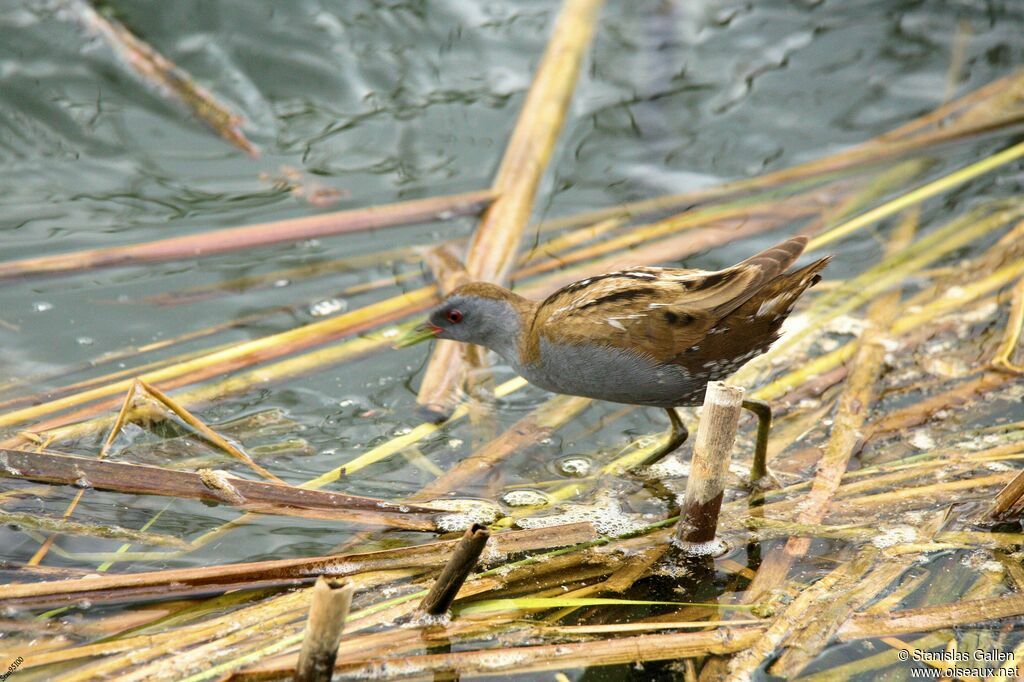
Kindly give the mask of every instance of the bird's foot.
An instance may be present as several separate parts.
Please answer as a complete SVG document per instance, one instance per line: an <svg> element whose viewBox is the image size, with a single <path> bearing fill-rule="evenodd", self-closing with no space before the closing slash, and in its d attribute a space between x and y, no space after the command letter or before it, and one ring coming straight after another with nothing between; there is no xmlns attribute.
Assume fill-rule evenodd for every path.
<svg viewBox="0 0 1024 682"><path fill-rule="evenodd" d="M774 490L782 488L782 484L773 472L766 468L763 474L755 479L753 469L750 476L745 480L744 484L749 492L754 492Z"/></svg>
<svg viewBox="0 0 1024 682"><path fill-rule="evenodd" d="M649 454L646 458L636 465L636 467L648 467L656 463L669 454L675 451L688 439L689 433L687 429L678 416L674 409L666 409L670 422L671 427L664 442L655 450Z"/></svg>

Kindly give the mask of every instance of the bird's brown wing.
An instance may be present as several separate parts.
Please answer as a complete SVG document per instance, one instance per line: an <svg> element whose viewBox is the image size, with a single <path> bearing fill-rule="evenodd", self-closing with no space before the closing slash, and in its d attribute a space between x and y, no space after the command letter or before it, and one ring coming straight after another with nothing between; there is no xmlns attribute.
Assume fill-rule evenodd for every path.
<svg viewBox="0 0 1024 682"><path fill-rule="evenodd" d="M722 271L708 271L642 267L605 274L567 285L544 300L538 307L531 336L534 346L543 338L557 342L601 344L640 352L660 361L672 361L682 351L698 344L718 321L742 305L782 272L800 255L807 241L805 237L795 237ZM527 348L527 358L539 352L537 347Z"/></svg>
<svg viewBox="0 0 1024 682"><path fill-rule="evenodd" d="M782 324L789 315L799 297L810 287L820 280L820 272L828 263L831 257L825 257L793 272L783 274L770 281L746 301L715 324L713 338L709 335L708 341L681 349L674 362L696 373L716 365L720 376L728 376L750 359L766 350L777 340Z"/></svg>

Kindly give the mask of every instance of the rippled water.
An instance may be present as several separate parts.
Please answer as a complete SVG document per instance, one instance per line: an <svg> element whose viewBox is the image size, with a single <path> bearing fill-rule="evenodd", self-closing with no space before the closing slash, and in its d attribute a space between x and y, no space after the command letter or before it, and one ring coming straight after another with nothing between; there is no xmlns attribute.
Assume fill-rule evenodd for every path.
<svg viewBox="0 0 1024 682"><path fill-rule="evenodd" d="M491 180L554 17L553 1L417 2L198 0L111 2L117 17L248 118L245 131L263 153L257 161L225 143L126 70L108 49L60 11L60 3L8 0L0 11L0 224L3 260L130 243L313 213L319 210L274 183L288 165L341 197L333 208L347 208L484 188ZM1008 72L1024 59L1024 5L1018 2L741 2L648 0L608 3L534 214L541 219L746 177L821 156L876 135ZM344 289L397 271L413 273L401 286L413 289L430 279L415 266L391 261L302 281L272 274L268 285L239 291L235 279L469 234L474 222L462 220L287 244L227 255L0 284L0 371L6 379L31 378L26 394L100 373L67 371L113 350L159 341L225 321L266 313L232 330L147 356L152 358L265 336L394 295L396 287L342 296ZM222 398L196 411L211 424L276 410L279 427L243 427L238 435L250 449L303 438L260 461L290 482L306 480L419 423L413 410L426 347L384 353ZM662 416L639 409L610 420L621 407L597 404L551 438L512 460L504 476L509 487L574 476L602 451L614 451L633 436L662 429ZM268 517L167 565L183 566L319 554L347 540L351 531L331 523ZM383 497L407 496L431 477L402 457L391 457L338 488ZM77 516L139 528L168 503L165 499L89 493ZM236 516L230 509L172 500L154 530L192 537ZM463 424L426 440L420 450L442 470L469 453L481 437ZM832 275L846 276L878 258L877 241L868 232L841 243ZM926 210L937 216L1014 181L1019 170L975 182ZM688 260L691 265L714 268L740 259L777 236L766 235ZM509 424L547 397L533 388L498 401L493 415ZM148 297L221 283L227 290L188 304L156 306ZM39 542L10 528L2 531L4 560L27 561ZM154 436L133 429L135 461L163 462ZM61 492L23 508L57 514L75 491ZM967 34L963 64L951 80L948 73L958 30ZM950 152L934 173L972 158L974 147ZM66 551L96 551L97 540L62 538ZM78 453L96 453L99 437L78 444ZM46 564L83 566L51 553ZM134 358L105 368L133 367Z"/></svg>

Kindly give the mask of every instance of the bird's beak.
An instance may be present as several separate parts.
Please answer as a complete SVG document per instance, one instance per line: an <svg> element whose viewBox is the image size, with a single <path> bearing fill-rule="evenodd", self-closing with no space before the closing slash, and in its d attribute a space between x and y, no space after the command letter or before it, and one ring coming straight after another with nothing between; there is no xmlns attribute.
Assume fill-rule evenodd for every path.
<svg viewBox="0 0 1024 682"><path fill-rule="evenodd" d="M428 322L418 326L412 329L396 340L393 344L393 348L403 348L436 338L442 330L441 328Z"/></svg>

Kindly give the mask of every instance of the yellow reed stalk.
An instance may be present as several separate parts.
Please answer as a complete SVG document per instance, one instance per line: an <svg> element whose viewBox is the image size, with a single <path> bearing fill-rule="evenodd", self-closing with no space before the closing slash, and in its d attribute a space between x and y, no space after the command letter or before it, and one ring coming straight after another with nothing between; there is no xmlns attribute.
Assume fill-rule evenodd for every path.
<svg viewBox="0 0 1024 682"><path fill-rule="evenodd" d="M176 400L181 404L194 405L212 402L228 394L241 392L263 384L280 381L307 373L315 368L334 363L348 361L374 351L388 347L398 334L394 327L383 331L318 349L314 351L238 373L218 382L198 386L176 394ZM109 425L112 420L110 416L102 416L85 421L54 427L46 433L57 440L72 439L90 434Z"/></svg>
<svg viewBox="0 0 1024 682"><path fill-rule="evenodd" d="M687 211L647 225L633 226L625 233L586 248L579 249L570 253L536 262L517 273L519 277L536 274L612 253L626 251L644 242L668 235L676 235L683 231L731 220L741 223L761 212L789 220L794 220L822 208L813 196L798 195L787 199L760 201L742 200L721 205Z"/></svg>
<svg viewBox="0 0 1024 682"><path fill-rule="evenodd" d="M746 365L729 380L739 385L749 385L773 361L813 335L821 333L824 323L859 307L890 288L900 285L906 277L920 270L949 252L973 241L1017 218L1024 212L1024 205L1016 202L1009 205L996 204L999 208L985 218L978 217L990 208L983 207L951 222L898 252L885 257L880 263L848 281L844 285L814 301L811 306L799 319L804 323L801 328L790 331L768 351Z"/></svg>
<svg viewBox="0 0 1024 682"><path fill-rule="evenodd" d="M540 62L493 184L498 197L484 213L470 243L466 260L466 270L471 279L506 284L525 228L532 210L537 189L551 157L566 116L582 62L593 35L602 0L564 0L545 53ZM425 375L434 378L432 383L422 382L420 394L427 405L441 402L445 411L449 411L454 392L464 373L448 368L462 367L461 357L449 349L431 357Z"/></svg>
<svg viewBox="0 0 1024 682"><path fill-rule="evenodd" d="M515 257L520 238L532 209L537 187L551 157L565 118L583 59L592 38L602 0L565 0L554 27L551 39L539 64L492 187L499 196L485 212L470 244L466 265L471 277L500 283L505 281Z"/></svg>
<svg viewBox="0 0 1024 682"><path fill-rule="evenodd" d="M553 257L563 251L583 244L625 225L625 220L617 217L596 222L591 225L564 233L539 244L528 251L524 252L519 259L519 265L525 265L540 258Z"/></svg>
<svg viewBox="0 0 1024 682"><path fill-rule="evenodd" d="M19 396L0 401L0 409L52 400L56 396L78 392L104 384L150 372L160 368L200 357L233 346L233 342L190 351L174 356L162 358L132 367L128 367L58 387L54 389ZM3 389L32 384L46 384L51 381L105 364L109 360L104 356L88 363L71 368L67 371L52 375L19 378L17 381L6 384ZM126 351L123 357L130 357L147 352L140 349L136 352ZM200 331L215 333L220 329L208 328Z"/></svg>
<svg viewBox="0 0 1024 682"><path fill-rule="evenodd" d="M1013 358L1018 346L1024 321L1024 276L1014 286L1012 297L1011 307L1003 338L991 363L991 368L1016 374L1024 373L1024 366L1014 362Z"/></svg>
<svg viewBox="0 0 1024 682"><path fill-rule="evenodd" d="M976 163L935 180L860 215L812 239L807 246L807 251L813 251L855 232L860 229L922 202L1001 166L1007 164L1024 156L1024 141Z"/></svg>
<svg viewBox="0 0 1024 682"><path fill-rule="evenodd" d="M237 344L220 351L142 375L140 379L150 383L179 380L197 375L201 378L222 374L232 369L244 367L259 359L270 359L325 342L376 320L421 309L435 298L433 288L423 288L347 313L298 328ZM124 380L55 400L44 404L10 412L0 416L0 428L20 423L62 410L79 406L129 390L132 380Z"/></svg>

